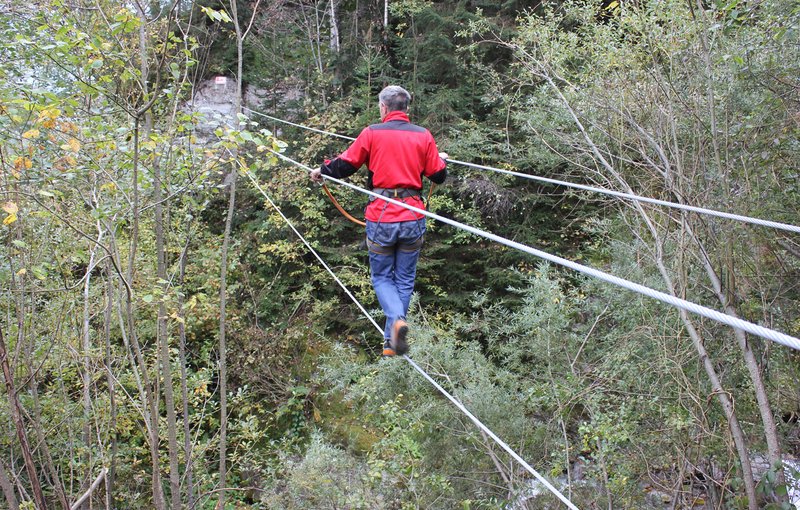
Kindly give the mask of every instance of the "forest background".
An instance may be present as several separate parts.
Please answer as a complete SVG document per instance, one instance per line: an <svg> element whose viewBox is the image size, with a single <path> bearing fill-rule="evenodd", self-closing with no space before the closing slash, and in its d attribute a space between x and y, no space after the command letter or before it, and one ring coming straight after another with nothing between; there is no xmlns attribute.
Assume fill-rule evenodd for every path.
<svg viewBox="0 0 800 510"><path fill-rule="evenodd" d="M452 158L794 224L800 195L800 3L783 0L482 1L383 0L209 1L12 0L0 4L0 161L2 169L2 313L0 352L4 383L0 408L0 508L531 509L563 507L401 360L379 360L380 337L251 183L254 178L374 316L380 315L369 281L361 230L338 215L303 170L281 163L272 150L314 166L345 149L343 140L283 126L252 112L263 112L351 136L378 119L376 94L385 84L400 84L412 91L411 119L430 129ZM787 508L800 445L800 357L796 351L633 295L431 220L410 315L413 358L581 508ZM449 181L429 198L434 212L795 336L800 335L800 240L796 234L630 202L451 165ZM194 101L213 76L228 76L231 116L200 111ZM346 209L360 211L366 198L350 190L336 189Z"/></svg>

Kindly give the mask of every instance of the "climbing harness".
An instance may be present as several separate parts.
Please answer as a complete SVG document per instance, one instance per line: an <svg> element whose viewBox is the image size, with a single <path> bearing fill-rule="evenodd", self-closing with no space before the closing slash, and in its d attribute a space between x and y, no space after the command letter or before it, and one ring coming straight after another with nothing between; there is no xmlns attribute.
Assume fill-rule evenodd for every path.
<svg viewBox="0 0 800 510"><path fill-rule="evenodd" d="M347 219L353 223L362 226L366 226L366 223L356 218L344 209L344 208L335 197L327 185L323 181L322 187L331 202L338 211ZM413 196L420 196L419 191L404 188L392 189L375 188L373 191L389 198L405 198ZM429 203L436 184L431 183L426 203ZM374 196L369 196L370 203L379 198ZM397 193L402 190L401 194Z"/></svg>
<svg viewBox="0 0 800 510"><path fill-rule="evenodd" d="M415 197L420 197L420 190L405 188L396 188L392 189L380 188L373 188L372 191L377 194L385 197L397 199L401 199ZM372 202L379 198L375 196L370 196L368 201Z"/></svg>
<svg viewBox="0 0 800 510"><path fill-rule="evenodd" d="M417 240L412 243L387 246L380 245L367 237L366 242L367 247L370 252L380 255L393 255L397 249L402 252L413 252L421 249L424 242L424 236L421 235Z"/></svg>

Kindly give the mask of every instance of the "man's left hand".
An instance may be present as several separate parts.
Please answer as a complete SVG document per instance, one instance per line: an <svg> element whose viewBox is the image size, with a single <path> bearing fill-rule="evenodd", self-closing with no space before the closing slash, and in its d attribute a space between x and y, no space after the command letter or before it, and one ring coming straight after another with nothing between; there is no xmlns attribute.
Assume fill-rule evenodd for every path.
<svg viewBox="0 0 800 510"><path fill-rule="evenodd" d="M309 176L312 181L316 183L322 183L323 179L321 169L314 169L309 172Z"/></svg>
<svg viewBox="0 0 800 510"><path fill-rule="evenodd" d="M444 160L445 160L449 159L449 155L447 153L443 152L439 152L439 157Z"/></svg>

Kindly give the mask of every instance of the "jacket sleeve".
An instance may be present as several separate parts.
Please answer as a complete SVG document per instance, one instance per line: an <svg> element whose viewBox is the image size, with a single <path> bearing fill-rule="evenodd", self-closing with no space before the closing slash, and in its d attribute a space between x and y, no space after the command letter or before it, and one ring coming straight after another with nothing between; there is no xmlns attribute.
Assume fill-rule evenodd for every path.
<svg viewBox="0 0 800 510"><path fill-rule="evenodd" d="M363 164L368 163L371 135L366 127L359 135L350 147L337 157L330 161L326 161L321 168L322 174L337 178L345 178L354 174Z"/></svg>
<svg viewBox="0 0 800 510"><path fill-rule="evenodd" d="M432 136L428 132L429 140L425 156L425 166L423 172L424 175L435 184L441 184L445 181L447 174L445 161L439 157L439 153L438 148Z"/></svg>
<svg viewBox="0 0 800 510"><path fill-rule="evenodd" d="M348 177L354 174L359 169L339 157L332 160L326 160L320 168L322 174L328 176L340 179Z"/></svg>

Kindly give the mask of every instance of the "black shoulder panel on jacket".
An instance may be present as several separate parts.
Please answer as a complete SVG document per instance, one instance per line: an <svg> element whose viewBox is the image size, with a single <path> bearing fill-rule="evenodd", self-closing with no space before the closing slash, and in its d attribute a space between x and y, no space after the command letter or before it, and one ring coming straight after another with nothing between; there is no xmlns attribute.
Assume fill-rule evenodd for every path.
<svg viewBox="0 0 800 510"><path fill-rule="evenodd" d="M426 132L426 129L411 123L400 120L392 120L387 122L370 125L368 129L378 131L389 130L404 131L422 133Z"/></svg>

